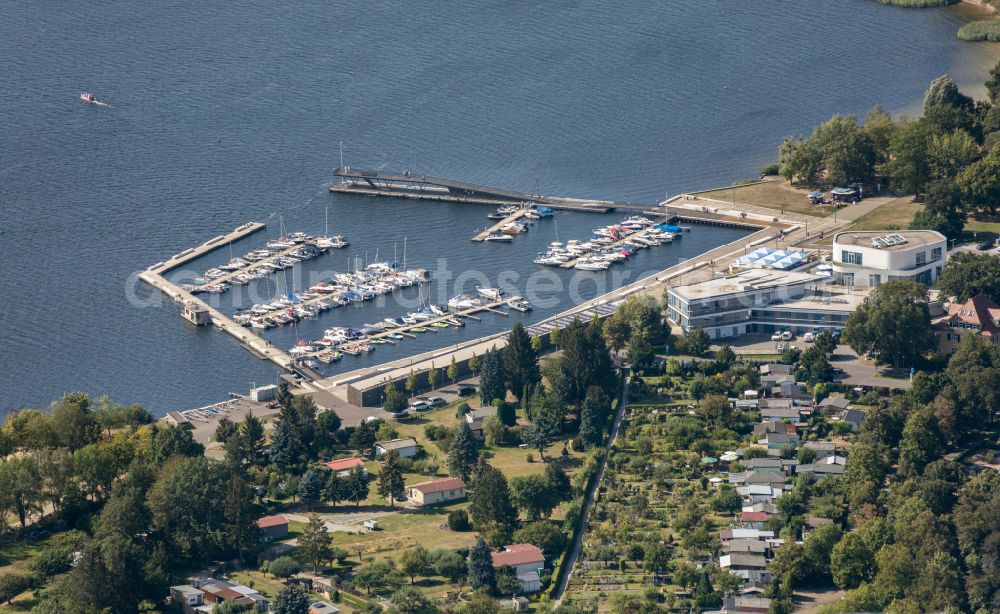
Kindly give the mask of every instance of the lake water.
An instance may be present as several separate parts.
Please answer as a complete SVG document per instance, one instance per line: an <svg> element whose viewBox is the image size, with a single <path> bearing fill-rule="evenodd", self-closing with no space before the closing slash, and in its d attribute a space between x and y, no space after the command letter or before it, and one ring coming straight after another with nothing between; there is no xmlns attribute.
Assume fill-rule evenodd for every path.
<svg viewBox="0 0 1000 614"><path fill-rule="evenodd" d="M651 202L669 193L712 187L757 174L785 135L806 131L835 112L862 114L877 101L890 110L914 109L930 79L947 72L973 92L996 57L992 46L961 43L954 36L963 18L949 10L905 11L866 0L641 2L628 1L353 3L308 1L285 7L257 0L239 3L10 2L0 18L0 61L7 104L0 116L0 408L43 405L66 390L83 390L145 405L156 413L204 404L275 378L275 368L250 356L224 334L185 326L173 305L138 309L129 298L132 273L249 220L266 221L272 237L281 218L290 230L321 231L328 206L333 229L351 236L352 247L309 263L305 271L343 270L352 256L385 259L407 239L407 265L435 269L440 257L455 274L474 268L491 276L506 269L524 278L538 268L529 261L539 247L554 239L556 222L542 221L511 245L475 245L467 239L487 222L485 208L332 195L329 191L340 140L352 166L402 169L551 194ZM738 236L739 232L699 227L680 242L646 252L628 268L634 275L675 262ZM488 315L478 324L343 362L344 369L497 330L512 321ZM390 303L381 314L374 306L343 309L301 328L267 333L282 347L336 324L357 324L406 311ZM561 238L581 237L606 218L562 213L557 221ZM77 100L83 89L113 105L99 109ZM233 247L239 254L265 238L262 234ZM196 264L202 269L228 256L228 250ZM450 294L435 283L428 287L434 298ZM138 300L155 296L140 286Z"/></svg>

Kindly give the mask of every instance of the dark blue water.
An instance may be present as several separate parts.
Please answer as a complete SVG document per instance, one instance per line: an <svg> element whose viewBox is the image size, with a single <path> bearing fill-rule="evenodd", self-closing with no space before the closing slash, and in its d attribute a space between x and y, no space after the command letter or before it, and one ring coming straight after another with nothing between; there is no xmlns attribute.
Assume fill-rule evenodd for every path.
<svg viewBox="0 0 1000 614"><path fill-rule="evenodd" d="M6 103L0 117L0 408L44 404L65 390L81 389L162 411L201 404L276 376L272 367L251 357L223 334L184 326L172 306L138 309L127 299L131 273L252 218L318 233L329 205L336 230L351 234L353 255L380 248L380 260L406 235L409 265L433 268L445 256L453 269L534 271L529 258L555 231L544 222L511 245L475 245L466 239L486 222L483 209L337 196L328 193L339 140L353 166L386 166L553 194L649 201L679 191L710 187L757 173L786 134L801 132L835 112L861 113L878 101L889 109L911 108L931 79L948 71L962 84L982 81L994 50L954 39L961 18L946 10L903 11L865 0L641 2L560 1L376 3L304 2L282 7L270 2L36 2L9 0L0 17L0 68ZM631 270L666 264L733 237L713 229L698 229L679 244L648 253ZM564 240L597 224L597 218L559 216ZM312 327L377 319L375 315L340 310ZM442 343L504 325L487 319L469 330L438 335ZM81 90L91 90L113 106L104 110L78 102ZM347 253L339 252L309 266L344 269ZM296 333L273 332L275 343L295 342Z"/></svg>

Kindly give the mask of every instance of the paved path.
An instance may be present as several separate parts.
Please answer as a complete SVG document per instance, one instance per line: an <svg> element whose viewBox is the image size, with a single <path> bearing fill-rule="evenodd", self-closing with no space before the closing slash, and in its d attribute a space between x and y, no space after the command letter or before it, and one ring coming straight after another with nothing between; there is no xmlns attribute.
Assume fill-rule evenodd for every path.
<svg viewBox="0 0 1000 614"><path fill-rule="evenodd" d="M614 418L610 434L607 441L605 454L601 462L596 476L586 494L579 521L569 553L563 564L564 571L553 594L557 608L560 604L574 570L575 565L580 553L589 518L590 511L596 492L603 480L608 458L617 438L627 402L629 379L624 379L618 409Z"/></svg>

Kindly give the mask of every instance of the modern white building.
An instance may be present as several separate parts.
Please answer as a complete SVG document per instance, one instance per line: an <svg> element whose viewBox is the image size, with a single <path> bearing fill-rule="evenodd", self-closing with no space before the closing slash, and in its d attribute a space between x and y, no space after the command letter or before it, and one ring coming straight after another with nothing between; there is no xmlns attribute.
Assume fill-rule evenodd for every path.
<svg viewBox="0 0 1000 614"><path fill-rule="evenodd" d="M846 231L835 234L833 245L833 270L836 283L844 286L875 287L890 280L911 279L929 286L936 281L948 257L947 238L939 232L930 230L905 230L901 231Z"/></svg>
<svg viewBox="0 0 1000 614"><path fill-rule="evenodd" d="M800 272L753 269L736 274L668 289L668 319L686 334L701 327L713 340L753 333L770 333L787 330L798 334L842 329L848 317L864 297L865 293L831 286L832 277Z"/></svg>

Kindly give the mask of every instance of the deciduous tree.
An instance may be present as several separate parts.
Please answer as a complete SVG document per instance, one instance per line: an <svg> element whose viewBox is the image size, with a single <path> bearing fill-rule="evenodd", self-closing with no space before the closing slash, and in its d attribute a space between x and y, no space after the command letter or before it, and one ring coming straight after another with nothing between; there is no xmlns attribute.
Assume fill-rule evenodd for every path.
<svg viewBox="0 0 1000 614"><path fill-rule="evenodd" d="M897 367L914 365L936 345L936 337L931 329L926 287L910 280L894 280L877 287L848 318L843 335L844 340L859 354L867 354L882 362L889 363Z"/></svg>

